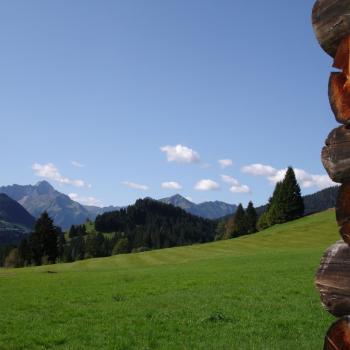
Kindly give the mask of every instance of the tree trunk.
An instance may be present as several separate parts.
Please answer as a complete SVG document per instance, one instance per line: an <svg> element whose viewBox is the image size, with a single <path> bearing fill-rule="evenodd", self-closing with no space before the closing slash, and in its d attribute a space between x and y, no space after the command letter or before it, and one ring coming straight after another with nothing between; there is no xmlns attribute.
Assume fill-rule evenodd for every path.
<svg viewBox="0 0 350 350"><path fill-rule="evenodd" d="M345 181L350 178L350 127L342 126L333 130L329 135L326 141L326 146L323 148L321 156L322 162L330 177L333 181L341 183Z"/></svg>
<svg viewBox="0 0 350 350"><path fill-rule="evenodd" d="M323 350L343 350L350 349L350 317L346 316L334 323L329 330L326 336Z"/></svg>
<svg viewBox="0 0 350 350"><path fill-rule="evenodd" d="M350 248L344 241L339 241L329 248L325 253L321 261L321 264L317 272L315 282L321 296L322 303L326 310L338 318L350 314Z"/></svg>
<svg viewBox="0 0 350 350"><path fill-rule="evenodd" d="M335 57L339 45L342 39L348 35L350 35L350 2L347 0L317 0L313 8L312 17L313 26L317 39L321 46L330 56Z"/></svg>

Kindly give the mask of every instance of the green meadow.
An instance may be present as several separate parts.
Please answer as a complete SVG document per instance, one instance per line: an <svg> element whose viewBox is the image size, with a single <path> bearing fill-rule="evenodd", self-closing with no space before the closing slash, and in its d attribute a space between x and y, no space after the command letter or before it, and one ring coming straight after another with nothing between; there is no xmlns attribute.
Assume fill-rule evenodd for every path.
<svg viewBox="0 0 350 350"><path fill-rule="evenodd" d="M322 349L324 334L334 318L323 310L313 281L315 273L324 250L339 238L335 222L334 211L330 210L289 223L275 226L257 234L227 241L96 259L72 263L20 269L0 269L0 349L158 349L248 349L277 350L286 349L301 350Z"/></svg>

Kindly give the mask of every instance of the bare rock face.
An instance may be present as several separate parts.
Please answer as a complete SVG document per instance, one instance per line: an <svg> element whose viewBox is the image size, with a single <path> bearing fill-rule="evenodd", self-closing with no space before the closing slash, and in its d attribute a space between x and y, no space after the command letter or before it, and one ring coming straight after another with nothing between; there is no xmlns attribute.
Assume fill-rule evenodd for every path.
<svg viewBox="0 0 350 350"><path fill-rule="evenodd" d="M350 316L346 316L334 323L329 330L325 338L324 350L338 350L336 349L343 350L350 349Z"/></svg>
<svg viewBox="0 0 350 350"><path fill-rule="evenodd" d="M322 162L328 174L333 181L341 183L349 179L350 181L350 126L342 126L333 130L329 135L326 141L326 146L323 148L321 156Z"/></svg>
<svg viewBox="0 0 350 350"><path fill-rule="evenodd" d="M315 34L320 45L330 56L335 57L339 46L342 39L348 35L350 35L350 2L347 0L317 0L314 6L312 14L312 21Z"/></svg>
<svg viewBox="0 0 350 350"><path fill-rule="evenodd" d="M321 264L317 272L315 282L321 296L322 303L326 310L337 317L345 316L350 314L350 247L343 241L339 241L329 248L325 253L321 261Z"/></svg>

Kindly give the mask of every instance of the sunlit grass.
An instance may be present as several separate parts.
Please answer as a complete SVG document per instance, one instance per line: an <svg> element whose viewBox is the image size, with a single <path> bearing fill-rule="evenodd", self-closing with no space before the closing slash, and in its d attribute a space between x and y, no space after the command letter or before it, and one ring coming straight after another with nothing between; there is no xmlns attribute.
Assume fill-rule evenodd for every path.
<svg viewBox="0 0 350 350"><path fill-rule="evenodd" d="M329 245L339 239L333 211L327 211L256 234L228 241L81 261L74 263L13 270L0 269L0 349L251 349L316 349L322 349L324 335L333 318L322 309L313 281L322 253Z"/></svg>

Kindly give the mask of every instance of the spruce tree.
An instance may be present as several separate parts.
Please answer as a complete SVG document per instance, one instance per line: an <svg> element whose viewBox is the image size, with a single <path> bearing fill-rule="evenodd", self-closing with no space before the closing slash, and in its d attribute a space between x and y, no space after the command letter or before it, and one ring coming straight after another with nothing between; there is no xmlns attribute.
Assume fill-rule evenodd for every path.
<svg viewBox="0 0 350 350"><path fill-rule="evenodd" d="M31 236L30 241L34 260L35 264L40 265L44 257L49 263L54 263L57 257L57 240L58 236L57 232L57 228L54 226L53 221L49 216L47 212L44 212L41 216L36 222L34 231Z"/></svg>
<svg viewBox="0 0 350 350"><path fill-rule="evenodd" d="M303 216L304 210L304 205L299 184L298 184L293 168L289 167L286 173L285 177L283 181L283 188L282 201L284 209L284 217L285 221L293 220Z"/></svg>
<svg viewBox="0 0 350 350"><path fill-rule="evenodd" d="M247 225L245 212L243 208L242 204L239 204L236 211L234 219L234 229L233 236L236 237L243 235L247 233Z"/></svg>
<svg viewBox="0 0 350 350"><path fill-rule="evenodd" d="M248 234L255 233L257 230L257 226L258 216L256 211L252 202L250 201L246 210L246 226L247 232Z"/></svg>

